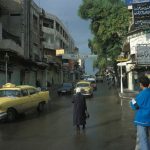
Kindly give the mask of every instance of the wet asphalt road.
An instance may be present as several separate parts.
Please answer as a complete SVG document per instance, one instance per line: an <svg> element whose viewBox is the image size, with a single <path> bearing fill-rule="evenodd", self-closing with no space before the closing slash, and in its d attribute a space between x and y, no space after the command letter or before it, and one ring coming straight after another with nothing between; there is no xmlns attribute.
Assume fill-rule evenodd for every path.
<svg viewBox="0 0 150 150"><path fill-rule="evenodd" d="M72 97L68 96L56 97L51 103L47 111L40 115L35 112L31 112L24 117L12 123L0 123L0 150L133 150L135 143L135 133L133 124L130 116L130 112L125 107L129 107L128 106L128 102L124 102L125 108L121 108L119 98L117 97L117 93L115 89L110 89L104 84L98 83L98 90L94 93L94 97L86 100L89 113L90 113L90 117L87 121L86 130L84 131L76 132L75 128L72 124L72 113L73 107L71 101Z"/></svg>

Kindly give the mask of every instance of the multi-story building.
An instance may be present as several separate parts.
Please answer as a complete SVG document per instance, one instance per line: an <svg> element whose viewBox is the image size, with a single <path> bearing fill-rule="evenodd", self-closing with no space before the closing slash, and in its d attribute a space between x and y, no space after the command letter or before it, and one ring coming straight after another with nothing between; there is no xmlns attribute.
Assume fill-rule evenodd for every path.
<svg viewBox="0 0 150 150"><path fill-rule="evenodd" d="M57 83L63 82L65 78L65 72L63 68L63 66L62 55L65 53L72 53L74 49L74 41L70 35L68 31L59 18L51 14L47 13L43 10L42 11L42 15L41 17L42 21L41 25L41 29L43 33L44 40L43 44L44 56L47 60L47 62L51 64L51 66L48 72L48 77L51 81L51 83L56 82ZM68 68L67 71L69 70ZM61 82L60 80L61 78Z"/></svg>
<svg viewBox="0 0 150 150"><path fill-rule="evenodd" d="M121 76L122 78L122 76L127 78L127 83L129 91L130 90L137 90L139 86L137 83L138 77L143 74L147 74L150 77L150 51L150 29L149 31L150 24L149 20L150 18L149 7L150 9L150 4L149 0L145 1L139 1L129 0L131 1L127 1L128 6L128 10L132 13L132 17L129 29L129 34L128 32L127 38L123 46L123 48L124 54L128 54L124 60L126 61L118 64L120 66L121 66L123 72Z"/></svg>
<svg viewBox="0 0 150 150"><path fill-rule="evenodd" d="M1 56L0 63L0 85L6 82L12 82L16 84L27 84L39 86L46 86L49 84L57 84L63 82L62 57L63 52L68 53L73 52L74 48L74 42L72 38L66 28L60 20L56 16L47 13L36 5L33 0L1 0L0 5L0 58Z"/></svg>
<svg viewBox="0 0 150 150"><path fill-rule="evenodd" d="M18 84L19 84L20 80L21 80L20 75L20 70L22 69L22 65L19 64L23 61L18 62L20 61L18 60L22 60L23 57L24 59L24 51L22 43L22 16L21 12L22 12L21 2L17 1L13 1L7 0L9 1L1 0L0 5L0 58L1 56L0 63L0 84L3 84L8 81L9 82L14 82Z"/></svg>

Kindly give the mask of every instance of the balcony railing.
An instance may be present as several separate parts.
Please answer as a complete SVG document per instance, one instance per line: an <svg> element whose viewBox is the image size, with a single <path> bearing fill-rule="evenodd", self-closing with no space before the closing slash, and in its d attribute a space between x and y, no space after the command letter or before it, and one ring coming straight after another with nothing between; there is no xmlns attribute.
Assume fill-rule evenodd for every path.
<svg viewBox="0 0 150 150"><path fill-rule="evenodd" d="M55 32L55 30L47 27L42 27L42 31L45 33L50 34L54 34Z"/></svg>

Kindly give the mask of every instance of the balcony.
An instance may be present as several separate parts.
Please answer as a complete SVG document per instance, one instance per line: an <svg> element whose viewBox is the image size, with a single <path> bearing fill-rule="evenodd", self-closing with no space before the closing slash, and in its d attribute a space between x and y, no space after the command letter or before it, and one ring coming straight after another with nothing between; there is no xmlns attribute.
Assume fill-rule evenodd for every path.
<svg viewBox="0 0 150 150"><path fill-rule="evenodd" d="M44 59L45 59L47 63L54 62L56 61L54 56L48 55L44 55Z"/></svg>
<svg viewBox="0 0 150 150"><path fill-rule="evenodd" d="M10 51L18 54L19 55L24 56L24 50L12 40L8 39L3 39L5 40L0 40L0 51Z"/></svg>
<svg viewBox="0 0 150 150"><path fill-rule="evenodd" d="M55 47L54 44L46 43L48 42L43 42L43 48L50 49L52 50L56 48Z"/></svg>
<svg viewBox="0 0 150 150"><path fill-rule="evenodd" d="M20 12L22 8L21 5L21 0L0 0L0 6L1 6L7 10L9 10L11 12Z"/></svg>
<svg viewBox="0 0 150 150"><path fill-rule="evenodd" d="M51 28L46 27L42 27L42 31L45 33L50 34L55 34L55 30Z"/></svg>

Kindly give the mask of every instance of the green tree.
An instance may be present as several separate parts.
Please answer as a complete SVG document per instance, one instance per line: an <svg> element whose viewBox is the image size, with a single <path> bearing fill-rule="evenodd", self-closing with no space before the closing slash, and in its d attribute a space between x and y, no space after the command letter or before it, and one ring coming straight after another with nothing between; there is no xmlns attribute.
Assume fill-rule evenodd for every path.
<svg viewBox="0 0 150 150"><path fill-rule="evenodd" d="M113 63L116 64L115 59L116 61L116 58L120 53L122 49L123 42L125 38L128 31L128 29L130 18L130 14L127 8L121 0L83 0L81 5L80 5L78 13L81 18L86 20L90 20L90 28L92 32L93 35L93 39L90 39L88 45L92 52L99 55L98 60L98 62L94 64L101 68L106 67L108 64L107 58L108 60L108 57L111 64Z"/></svg>

